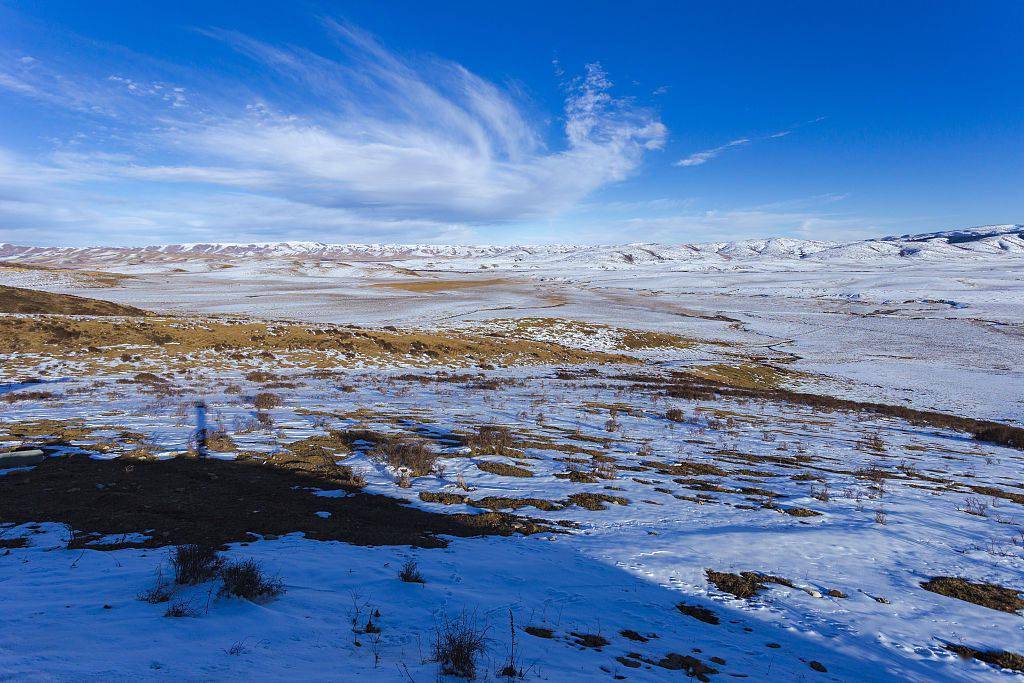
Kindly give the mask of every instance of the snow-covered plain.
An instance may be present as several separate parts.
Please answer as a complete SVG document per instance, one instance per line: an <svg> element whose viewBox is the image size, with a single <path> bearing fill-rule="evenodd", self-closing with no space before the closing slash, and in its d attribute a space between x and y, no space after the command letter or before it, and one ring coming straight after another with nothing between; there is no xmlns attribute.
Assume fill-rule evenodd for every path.
<svg viewBox="0 0 1024 683"><path fill-rule="evenodd" d="M681 657L696 657L710 680L1011 680L1015 674L950 652L947 644L1024 653L1024 617L925 591L920 582L947 575L1024 590L1024 484L1021 451L973 440L970 435L865 413L823 412L801 405L746 398L670 398L629 377L722 364L776 368L805 390L1015 423L1023 422L1024 250L1020 225L840 245L789 240L669 247L398 247L289 244L76 250L0 247L0 283L91 296L166 312L202 316L238 314L293 320L445 329L518 336L578 348L622 352L622 337L599 325L669 332L698 340L695 346L631 350L644 365L583 367L425 368L403 361L315 374L274 359L258 361L274 382L227 362L171 375L161 391L147 390L132 376L154 368L133 361L97 363L22 354L0 367L1 394L44 389L50 398L1 402L0 446L33 443L14 429L48 420L82 429L65 445L105 458L127 457L140 433L155 458L181 457L188 449L194 400L206 401L209 421L231 437L218 458L270 456L303 439L356 429L424 438L442 455L439 469L400 488L398 472L372 459L359 441L333 455L367 481L364 488L443 515L498 507L553 524L552 531L528 536L452 538L445 549L352 545L291 534L229 545L226 556L258 559L288 590L262 604L217 596L214 582L177 590L198 616L165 619L165 608L135 598L168 569L168 549L71 550L66 527L41 521L0 527L0 540L28 539L0 553L0 677L21 680L437 680L439 667L429 657L436 627L463 613L487 630L488 647L478 677L495 681L513 646L526 680L664 680L686 676ZM708 581L707 571L753 571L785 579L748 599L732 597ZM485 454L461 445L483 425L505 425L518 443L510 454ZM409 558L418 562L425 584L401 582L397 570ZM353 624L378 611L379 635L354 633ZM115 286L95 284L93 269L128 274ZM711 610L719 623L704 622L676 608L680 604ZM274 392L283 405L257 412L254 396ZM32 364L47 381L29 385L16 382ZM525 468L530 476L499 475L488 463ZM575 633L599 636L608 643L589 647ZM527 626L552 630L552 639L526 633ZM580 493L607 498L587 505Z"/></svg>

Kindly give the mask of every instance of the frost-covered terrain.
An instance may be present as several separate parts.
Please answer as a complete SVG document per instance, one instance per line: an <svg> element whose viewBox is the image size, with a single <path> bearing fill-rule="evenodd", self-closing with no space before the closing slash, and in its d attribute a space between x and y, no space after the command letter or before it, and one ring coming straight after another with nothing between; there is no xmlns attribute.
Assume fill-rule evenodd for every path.
<svg viewBox="0 0 1024 683"><path fill-rule="evenodd" d="M0 676L20 680L456 680L436 640L460 628L483 638L474 673L481 680L916 680L1011 680L1024 669L1024 434L1021 390L1024 252L1020 225L841 244L782 240L668 247L397 247L296 244L87 249L1 247L0 285L104 299L157 312L153 317L116 309L104 315L46 315L45 306L96 313L87 303L0 288L12 312L0 314L0 453L39 447L42 458L0 470ZM254 559L277 587L250 600L233 595L215 570L193 584L175 582L174 547L192 543L217 548L223 562Z"/></svg>

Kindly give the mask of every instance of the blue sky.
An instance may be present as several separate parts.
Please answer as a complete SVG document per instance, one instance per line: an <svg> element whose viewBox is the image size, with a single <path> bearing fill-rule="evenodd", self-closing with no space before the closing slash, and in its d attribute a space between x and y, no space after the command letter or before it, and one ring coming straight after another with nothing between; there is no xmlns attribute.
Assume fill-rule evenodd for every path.
<svg viewBox="0 0 1024 683"><path fill-rule="evenodd" d="M770 236L837 240L1024 220L1024 52L1020 48L1024 2L554 3L267 3L173 2L0 2L0 243L134 245L176 242L312 240L329 242L590 243L715 241Z"/></svg>

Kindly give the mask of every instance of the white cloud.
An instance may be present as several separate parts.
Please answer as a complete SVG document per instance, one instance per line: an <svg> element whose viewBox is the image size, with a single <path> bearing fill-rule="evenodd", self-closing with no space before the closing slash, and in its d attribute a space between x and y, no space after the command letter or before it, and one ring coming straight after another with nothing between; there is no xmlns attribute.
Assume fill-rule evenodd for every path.
<svg viewBox="0 0 1024 683"><path fill-rule="evenodd" d="M49 69L0 69L0 86L79 113L85 111L110 118L96 133L96 141L76 140L74 150L18 163L33 168L37 192L66 202L68 211L53 223L65 226L75 215L92 222L97 235L137 211L140 225L166 224L169 219L140 198L163 196L194 217L181 224L236 227L232 213L215 207L213 198L245 196L290 207L291 216L271 211L284 230L301 230L293 215L308 216L307 233L320 239L346 239L376 223L384 233L404 224L449 234L452 226L472 226L535 217L549 217L572 207L599 188L629 178L649 151L661 149L668 133L654 112L611 95L612 84L600 64L592 64L567 87L560 143L549 149L547 132L526 113L530 109L512 93L449 61L401 58L352 26L326 21L343 57L331 58L297 47L273 46L231 31L202 31L258 63L264 75L259 84L204 82L205 87L172 85L167 80L120 71L92 79ZM24 206L38 207L23 185L0 172L0 193L23 192ZM106 198L119 194L125 198L117 219L105 218ZM131 184L131 191L117 192L117 184ZM0 227L13 226L9 211ZM84 185L103 185L102 192Z"/></svg>

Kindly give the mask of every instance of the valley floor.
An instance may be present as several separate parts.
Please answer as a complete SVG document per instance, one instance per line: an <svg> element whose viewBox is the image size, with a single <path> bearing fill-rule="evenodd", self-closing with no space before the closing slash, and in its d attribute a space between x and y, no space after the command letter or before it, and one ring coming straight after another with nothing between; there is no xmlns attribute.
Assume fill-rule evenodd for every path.
<svg viewBox="0 0 1024 683"><path fill-rule="evenodd" d="M455 622L484 636L478 678L534 680L661 680L689 675L702 680L1009 680L1024 669L1024 515L1024 450L1020 449L1022 312L1016 280L1006 278L1004 304L990 305L978 289L996 290L980 269L959 272L960 292L934 292L934 279L900 292L877 274L502 274L430 273L331 278L151 272L85 289L80 274L9 272L0 283L95 297L176 317L0 314L0 452L40 445L43 462L0 470L0 678L50 680L437 680L434 640ZM253 559L282 582L283 594L252 601L221 594L219 579L177 586L169 559L173 546L194 541L217 546L227 560ZM196 438L197 402L202 402L207 458ZM398 578L412 560L423 582Z"/></svg>

